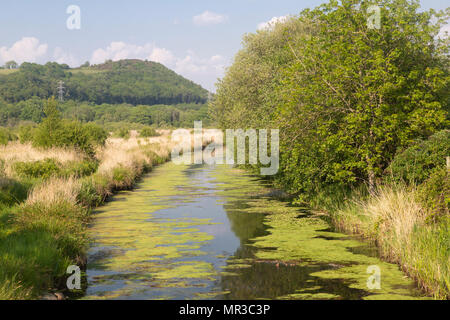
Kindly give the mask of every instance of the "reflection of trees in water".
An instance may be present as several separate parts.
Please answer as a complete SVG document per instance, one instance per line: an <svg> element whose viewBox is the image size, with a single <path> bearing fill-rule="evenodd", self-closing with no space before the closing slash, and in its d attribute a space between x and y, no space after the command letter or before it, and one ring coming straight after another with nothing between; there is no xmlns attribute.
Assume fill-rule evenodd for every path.
<svg viewBox="0 0 450 320"><path fill-rule="evenodd" d="M230 222L231 229L240 240L240 246L235 253L235 258L254 258L253 252L257 249L256 248L246 245L252 243L248 240L269 234L267 230L268 228L264 223L264 219L265 215L261 213L249 213L242 210L248 207L245 200L240 200L223 206Z"/></svg>
<svg viewBox="0 0 450 320"><path fill-rule="evenodd" d="M263 298L272 299L283 296L296 293L300 288L307 298L311 298L310 295L327 293L337 295L342 299L350 300L355 299L360 299L368 293L360 289L349 288L348 284L345 280L337 279L323 279L311 276L312 273L333 268L328 265L313 265L305 266L291 265L274 262L260 262L254 261L250 267L238 270L239 276L226 275L221 277L221 282L222 290L231 292L223 297L224 299L241 300Z"/></svg>
<svg viewBox="0 0 450 320"><path fill-rule="evenodd" d="M239 300L262 298L272 299L283 296L296 293L297 290L302 289L304 294L328 293L337 295L345 299L359 299L367 293L363 290L349 288L347 283L343 280L325 279L311 276L312 273L333 268L329 265L314 265L302 266L294 264L287 264L277 261L259 261L255 260L250 263L250 267L227 270L240 275L223 275L220 280L222 290L231 292L221 298ZM256 250L262 250L249 245L252 239L269 234L268 227L264 223L264 213L247 212L243 209L249 208L247 198L233 201L228 201L224 208L230 221L231 229L240 240L241 244L227 265L232 265L231 261L235 259L254 259Z"/></svg>

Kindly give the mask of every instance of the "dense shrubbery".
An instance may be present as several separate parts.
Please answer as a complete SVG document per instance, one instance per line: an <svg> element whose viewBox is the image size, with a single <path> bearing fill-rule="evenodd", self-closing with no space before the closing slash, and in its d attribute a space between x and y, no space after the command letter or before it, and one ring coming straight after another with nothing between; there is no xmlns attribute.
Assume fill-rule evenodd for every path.
<svg viewBox="0 0 450 320"><path fill-rule="evenodd" d="M23 143L30 142L33 140L33 136L36 125L29 124L27 125L21 125L18 130L18 137L20 142Z"/></svg>
<svg viewBox="0 0 450 320"><path fill-rule="evenodd" d="M68 162L63 164L53 159L46 159L41 161L27 162L16 162L14 165L14 170L19 176L35 178L47 179L51 177L82 177L91 175L98 169L98 162L91 160Z"/></svg>
<svg viewBox="0 0 450 320"><path fill-rule="evenodd" d="M202 120L206 126L210 123L207 113L207 104L188 104L166 105L140 105L136 106L129 104L105 104L97 105L91 102L79 102L70 100L65 102L59 103L58 107L63 117L68 119L77 120L83 123L90 122L95 122L103 126L113 123L124 122L129 123L134 127L154 125L160 127L168 126L175 127L192 127L195 120ZM34 123L41 123L46 116L43 110L46 100L34 98L15 104L5 103L0 100L0 125L7 126L14 126L26 121ZM37 115L32 115L33 107L38 109ZM23 110L30 110L26 112Z"/></svg>
<svg viewBox="0 0 450 320"><path fill-rule="evenodd" d="M450 203L450 183L448 170L445 166L435 170L426 181L417 187L418 198L425 207L429 209L431 213L428 219L434 222L438 222L445 217L449 217Z"/></svg>
<svg viewBox="0 0 450 320"><path fill-rule="evenodd" d="M114 134L117 138L118 137L125 139L129 139L130 137L130 130L122 127L115 131Z"/></svg>
<svg viewBox="0 0 450 320"><path fill-rule="evenodd" d="M12 206L21 202L25 200L31 187L31 183L17 181L0 177L0 206Z"/></svg>
<svg viewBox="0 0 450 320"><path fill-rule="evenodd" d="M139 133L141 137L152 137L157 136L159 135L154 128L148 127L144 127L146 128L141 129Z"/></svg>
<svg viewBox="0 0 450 320"><path fill-rule="evenodd" d="M56 161L57 160L51 159L45 159L45 160L33 162L16 162L14 165L14 170L19 176L37 178L47 179L53 176L59 175L61 168L61 164Z"/></svg>
<svg viewBox="0 0 450 320"><path fill-rule="evenodd" d="M437 133L424 141L417 142L396 156L387 170L386 182L405 183L408 185L417 187L418 198L424 206L431 211L430 220L436 221L449 214L450 196L450 184L446 162L447 157L450 155L450 131L444 130Z"/></svg>
<svg viewBox="0 0 450 320"><path fill-rule="evenodd" d="M366 28L366 2L358 1L329 2L313 10L308 10L282 24L245 36L243 49L239 53L219 86L210 112L223 128L280 128L280 145L281 153L280 170L277 181L291 192L301 194L304 200L310 199L320 189L333 185L351 187L365 181L372 190L400 148L404 149L417 139L423 139L448 126L447 114L449 74L444 42L435 40L442 21L430 11L420 12L416 4L397 0L385 1L382 9L383 33Z"/></svg>
<svg viewBox="0 0 450 320"><path fill-rule="evenodd" d="M33 136L32 141L34 146L39 147L50 147L54 146L59 147L74 147L90 156L94 155L94 148L99 145L104 145L108 134L101 128L93 124L89 124L85 125L77 121L73 121L62 119L61 118L54 99L49 99L45 109L46 117L43 121L33 132Z"/></svg>
<svg viewBox="0 0 450 320"><path fill-rule="evenodd" d="M17 136L11 132L11 131L6 128L0 127L0 145L6 145L9 141L13 141L17 140Z"/></svg>
<svg viewBox="0 0 450 320"><path fill-rule="evenodd" d="M450 130L443 130L430 137L429 139L416 143L395 157L388 169L388 175L390 179L393 179L397 182L405 182L409 184L421 184L430 177L435 170L438 170L446 165L446 159L450 154Z"/></svg>

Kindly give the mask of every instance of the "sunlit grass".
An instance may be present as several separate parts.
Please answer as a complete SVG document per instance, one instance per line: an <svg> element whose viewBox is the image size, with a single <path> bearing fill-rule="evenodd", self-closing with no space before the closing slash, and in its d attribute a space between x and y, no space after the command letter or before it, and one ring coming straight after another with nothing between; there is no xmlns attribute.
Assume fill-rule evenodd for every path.
<svg viewBox="0 0 450 320"><path fill-rule="evenodd" d="M415 191L402 186L380 187L377 192L364 200L355 200L348 203L333 214L334 223L341 230L362 235L375 241L378 245L383 256L390 261L400 264L405 272L415 279L425 291L437 298L444 299L450 297L450 238L449 219L436 223L427 223L426 219L430 214L417 199L417 195Z"/></svg>
<svg viewBox="0 0 450 320"><path fill-rule="evenodd" d="M99 162L99 170L90 176L81 178L75 176L25 179L14 171L15 163L29 163L49 159L53 159L61 163L69 163L83 160L84 156L75 150L53 148L49 149L37 149L28 144L10 143L0 149L0 159L3 163L1 175L0 194L0 299L38 299L45 291L59 289L64 282L66 267L72 264L84 265L85 251L88 239L86 232L91 207L102 204L105 199L117 190L132 188L136 180L146 171L168 159L170 143L168 133L159 137L139 139L134 136L129 139L112 139L107 142L106 146L98 149L95 155Z"/></svg>

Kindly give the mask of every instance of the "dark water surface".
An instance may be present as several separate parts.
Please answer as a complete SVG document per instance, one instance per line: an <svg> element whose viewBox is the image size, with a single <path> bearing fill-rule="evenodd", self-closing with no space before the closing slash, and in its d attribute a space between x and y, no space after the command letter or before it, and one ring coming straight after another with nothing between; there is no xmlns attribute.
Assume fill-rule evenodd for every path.
<svg viewBox="0 0 450 320"><path fill-rule="evenodd" d="M331 232L328 224L320 218L310 215L306 211L270 197L271 191L261 180L242 171L225 166L182 166L169 163L155 169L151 174L147 175L134 191L121 192L96 212L89 232L94 241L88 253L87 279L88 285L84 299L368 299L421 299L414 287L414 283L405 277L396 265L385 263L377 258L376 251L367 244L342 234ZM369 289L366 284L370 276L367 272L368 266L377 266L381 273L381 289Z"/></svg>

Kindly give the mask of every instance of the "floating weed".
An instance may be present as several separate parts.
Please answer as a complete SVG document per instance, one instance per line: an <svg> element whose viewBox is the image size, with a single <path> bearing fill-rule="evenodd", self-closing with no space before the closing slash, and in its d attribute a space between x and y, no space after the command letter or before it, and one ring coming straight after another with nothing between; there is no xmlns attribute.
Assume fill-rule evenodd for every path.
<svg viewBox="0 0 450 320"><path fill-rule="evenodd" d="M368 249L368 245L353 237L333 232L326 221L302 208L269 197L270 191L261 180L241 170L223 166L212 168L179 166L170 163L158 168L139 184L135 191L121 193L97 212L90 231L95 241L88 264L89 298L214 299L220 298L233 299L400 299L419 298L411 280L405 277L396 265L383 262ZM367 266L379 265L381 272L381 290L372 290L367 289ZM209 233L205 230L219 224L212 217L219 214L226 215L228 229L218 228L222 233ZM202 208L207 205L207 219L193 214ZM228 243L237 240L234 246L227 247ZM212 245L220 239L220 244ZM98 278L98 273L106 275ZM99 254L103 249L105 254Z"/></svg>

